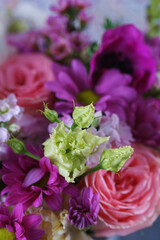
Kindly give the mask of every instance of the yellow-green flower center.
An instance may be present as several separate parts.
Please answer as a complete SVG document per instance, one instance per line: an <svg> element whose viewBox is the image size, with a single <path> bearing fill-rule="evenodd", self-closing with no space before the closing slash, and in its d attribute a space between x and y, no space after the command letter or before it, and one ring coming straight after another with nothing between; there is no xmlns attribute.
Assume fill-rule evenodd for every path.
<svg viewBox="0 0 160 240"><path fill-rule="evenodd" d="M92 103L94 104L95 103L99 100L100 97L93 92L93 90L89 89L90 90L86 90L79 93L77 97L78 102L84 105L88 105Z"/></svg>
<svg viewBox="0 0 160 240"><path fill-rule="evenodd" d="M5 228L0 228L0 240L3 240L1 239L6 240L15 240L15 234L10 232Z"/></svg>

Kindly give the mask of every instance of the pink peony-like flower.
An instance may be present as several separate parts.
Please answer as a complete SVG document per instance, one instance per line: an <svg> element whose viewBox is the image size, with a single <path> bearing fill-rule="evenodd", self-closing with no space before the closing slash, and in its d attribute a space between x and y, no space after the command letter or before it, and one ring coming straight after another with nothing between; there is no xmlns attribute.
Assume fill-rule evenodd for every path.
<svg viewBox="0 0 160 240"><path fill-rule="evenodd" d="M152 56L149 47L145 43L143 34L133 25L129 24L125 25L119 26L113 29L108 29L104 34L102 39L102 43L98 50L93 56L91 62L91 81L93 82L93 86L103 75L105 78L105 72L111 69L117 69L122 75L124 74L131 78L130 86L133 86L139 93L143 93L151 88L151 86L155 83L156 77L156 62ZM108 81L107 77L105 81Z"/></svg>
<svg viewBox="0 0 160 240"><path fill-rule="evenodd" d="M98 171L85 177L85 185L92 188L95 194L97 191L100 195L100 203L99 220L98 225L94 227L95 235L98 237L103 236L108 237L116 234L121 235L126 235L133 232L151 225L159 215L160 209L160 157L159 153L152 149L142 145L134 144L134 152L132 156L126 163L126 167L121 169L118 174L109 171L101 170Z"/></svg>
<svg viewBox="0 0 160 240"><path fill-rule="evenodd" d="M29 108L40 108L44 101L49 102L50 91L44 87L44 83L55 79L51 69L52 61L48 58L41 54L20 54L10 58L5 62L4 62L0 68L0 99L6 98L10 93L14 93L16 96L18 101L18 105Z"/></svg>

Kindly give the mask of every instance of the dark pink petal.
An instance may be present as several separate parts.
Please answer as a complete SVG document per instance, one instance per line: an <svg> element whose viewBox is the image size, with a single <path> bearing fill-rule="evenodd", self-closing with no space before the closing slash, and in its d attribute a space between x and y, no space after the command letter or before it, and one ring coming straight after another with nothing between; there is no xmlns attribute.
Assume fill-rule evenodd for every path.
<svg viewBox="0 0 160 240"><path fill-rule="evenodd" d="M10 217L6 215L0 213L0 227L2 228L6 227L6 224L9 224L10 220Z"/></svg>
<svg viewBox="0 0 160 240"><path fill-rule="evenodd" d="M10 217L10 213L8 209L6 207L2 206L0 206L0 213L1 215L5 215L9 217Z"/></svg>
<svg viewBox="0 0 160 240"><path fill-rule="evenodd" d="M45 175L45 171L43 169L39 168L34 168L30 170L26 176L22 185L22 186L26 188L33 184L37 182Z"/></svg>
<svg viewBox="0 0 160 240"><path fill-rule="evenodd" d="M52 172L50 172L49 181L48 179L47 185L50 185L54 183L57 179L57 172L55 171L53 171L54 169L53 167L52 170Z"/></svg>
<svg viewBox="0 0 160 240"><path fill-rule="evenodd" d="M12 212L11 217L13 221L17 221L17 222L21 223L23 218L23 206L20 202L19 204L17 204L14 208Z"/></svg>
<svg viewBox="0 0 160 240"><path fill-rule="evenodd" d="M17 222L14 223L15 231L16 239L19 240L23 239L21 240L25 239L24 240L26 239L24 235L25 233L25 229L22 227L24 226L22 226Z"/></svg>
<svg viewBox="0 0 160 240"><path fill-rule="evenodd" d="M81 88L85 89L89 88L88 76L85 66L78 60L74 59L73 61L72 59L71 66L72 70L75 76L75 79L74 80L79 87L79 89L83 89Z"/></svg>
<svg viewBox="0 0 160 240"><path fill-rule="evenodd" d="M10 225L7 225L5 226L8 231L14 233L15 231L14 227Z"/></svg>
<svg viewBox="0 0 160 240"><path fill-rule="evenodd" d="M62 196L59 194L54 194L54 193L50 196L45 195L45 198L44 198L48 206L54 211L58 211L60 208L62 204Z"/></svg>
<svg viewBox="0 0 160 240"><path fill-rule="evenodd" d="M31 204L35 207L37 207L41 206L42 202L42 198L43 196L41 191L40 193L33 203Z"/></svg>
<svg viewBox="0 0 160 240"><path fill-rule="evenodd" d="M74 197L78 197L80 193L79 192L78 188L75 186L71 184L68 185L68 186L63 189L63 193L64 193L70 196Z"/></svg>
<svg viewBox="0 0 160 240"><path fill-rule="evenodd" d="M41 223L41 217L40 215L30 214L29 215L25 215L23 218L23 219L22 223L25 229L35 229L39 227Z"/></svg>
<svg viewBox="0 0 160 240"><path fill-rule="evenodd" d="M44 230L38 229L28 229L26 234L27 238L27 240L40 240L44 233Z"/></svg>
<svg viewBox="0 0 160 240"><path fill-rule="evenodd" d="M72 78L66 73L62 71L58 74L58 77L61 84L63 84L63 88L64 88L68 91L75 95L76 94L78 93L78 88Z"/></svg>

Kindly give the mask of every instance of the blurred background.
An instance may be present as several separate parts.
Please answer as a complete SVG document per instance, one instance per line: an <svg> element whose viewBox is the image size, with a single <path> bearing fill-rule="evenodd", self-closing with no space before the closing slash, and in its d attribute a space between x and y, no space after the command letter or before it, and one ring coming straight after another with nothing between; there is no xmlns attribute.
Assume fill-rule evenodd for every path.
<svg viewBox="0 0 160 240"><path fill-rule="evenodd" d="M103 26L105 18L109 18L113 23L121 23L119 24L128 23L132 23L136 25L139 29L146 33L148 32L150 27L147 16L147 9L150 4L150 0L90 0L93 6L88 9L89 13L93 18L86 31L88 32L91 39L100 42L102 34L104 30ZM7 57L14 50L7 46L5 36L9 26L15 21L21 20L23 22L23 26L26 30L30 29L37 29L42 27L45 23L46 19L50 12L49 6L56 4L58 0L0 0L0 63L4 61ZM160 217L152 226L144 230L142 230L124 237L120 237L116 236L109 239L111 240L160 240Z"/></svg>

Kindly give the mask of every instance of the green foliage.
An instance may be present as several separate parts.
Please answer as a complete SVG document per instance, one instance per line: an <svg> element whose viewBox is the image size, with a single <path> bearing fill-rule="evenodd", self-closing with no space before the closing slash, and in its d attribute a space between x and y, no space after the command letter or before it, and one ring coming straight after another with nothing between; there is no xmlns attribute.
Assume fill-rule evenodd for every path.
<svg viewBox="0 0 160 240"><path fill-rule="evenodd" d="M155 36L160 35L160 0L151 0L151 2L147 10L147 15L150 28L149 31L148 35L151 37Z"/></svg>

